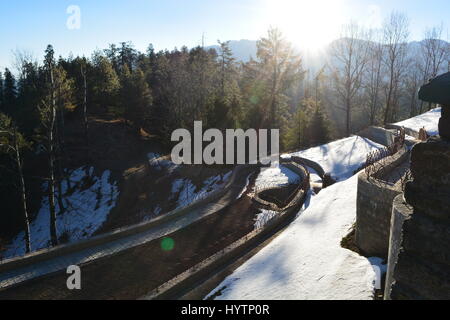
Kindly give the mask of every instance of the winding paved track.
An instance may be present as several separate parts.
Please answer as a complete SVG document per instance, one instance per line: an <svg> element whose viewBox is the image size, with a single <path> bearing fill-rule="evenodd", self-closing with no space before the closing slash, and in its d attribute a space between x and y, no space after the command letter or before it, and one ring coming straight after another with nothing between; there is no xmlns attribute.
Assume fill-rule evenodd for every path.
<svg viewBox="0 0 450 320"><path fill-rule="evenodd" d="M38 262L11 270L0 273L0 290L5 289L29 280L64 270L71 265L80 265L101 258L113 255L125 250L148 243L153 240L163 237L219 211L234 202L246 184L247 175L237 175L237 177L230 187L220 199L193 209L176 220L171 220L163 223L148 230L121 238L113 241L98 245L72 253L65 254L57 257Z"/></svg>

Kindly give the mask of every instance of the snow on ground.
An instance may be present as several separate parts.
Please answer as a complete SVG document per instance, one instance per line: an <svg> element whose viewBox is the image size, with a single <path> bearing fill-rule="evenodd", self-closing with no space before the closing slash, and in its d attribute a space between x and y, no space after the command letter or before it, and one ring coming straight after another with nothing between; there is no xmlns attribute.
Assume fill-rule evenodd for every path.
<svg viewBox="0 0 450 320"><path fill-rule="evenodd" d="M161 159L160 160L161 156L160 154L151 152L147 154L147 158L149 162L150 165L160 171L164 169L165 169L169 172L167 173L172 173L178 166L171 161L167 159Z"/></svg>
<svg viewBox="0 0 450 320"><path fill-rule="evenodd" d="M275 211L263 209L260 209L261 212L255 216L255 229L259 229L265 226L267 223L280 214L280 213Z"/></svg>
<svg viewBox="0 0 450 320"><path fill-rule="evenodd" d="M93 175L94 170L91 166L87 173L85 168L80 168L72 172L69 179L73 191L68 190L67 180L62 180L63 200L63 204L66 209L65 212L61 213L59 207L56 194L55 198L57 217L57 227L58 237L64 236L65 240L69 242L77 241L91 237L97 229L101 227L106 220L109 213L115 205L119 192L117 184L110 182L110 172L106 171L99 177ZM31 246L33 251L45 248L50 246L49 219L49 206L48 197L44 196L40 209L36 217L30 224ZM24 230L16 236L3 254L4 258L19 256L25 254L24 239ZM83 181L87 174L92 178L92 185L88 188L82 188ZM47 192L47 187L45 182L42 187L44 192Z"/></svg>
<svg viewBox="0 0 450 320"><path fill-rule="evenodd" d="M150 211L146 210L143 212L142 213L143 218L142 218L141 222L149 221L160 215L162 211L162 209L158 204L154 209L149 212Z"/></svg>
<svg viewBox="0 0 450 320"><path fill-rule="evenodd" d="M195 201L207 196L213 192L218 190L224 186L224 185L229 179L231 177L232 171L231 171L223 175L219 175L211 177L205 180L202 185L202 189L196 192L196 187L191 180L187 179L178 179L173 182L172 186L171 195L170 199L177 199L177 209L188 205Z"/></svg>
<svg viewBox="0 0 450 320"><path fill-rule="evenodd" d="M147 157L149 161L150 162L155 159L161 157L161 155L157 153L156 153L151 152L147 154Z"/></svg>
<svg viewBox="0 0 450 320"><path fill-rule="evenodd" d="M344 180L352 176L355 170L357 170L365 163L367 154L376 149L385 147L368 139L357 136L352 136L323 145L287 155L283 157L287 157L291 155L305 158L317 162L322 166L326 173L330 173L333 178L336 178L340 181Z"/></svg>
<svg viewBox="0 0 450 320"><path fill-rule="evenodd" d="M322 179L319 175L313 168L309 167L307 167L308 170L310 174L310 181L313 183L322 183Z"/></svg>
<svg viewBox="0 0 450 320"><path fill-rule="evenodd" d="M298 183L300 179L298 175L284 166L279 164L278 162L274 162L271 167L262 168L260 173L257 178L255 184L256 188L262 188L270 186L273 187L277 186L281 186L289 184Z"/></svg>
<svg viewBox="0 0 450 320"><path fill-rule="evenodd" d="M247 190L250 183L250 178L252 174L247 175L246 184L240 193L237 197L236 200L240 199L244 194Z"/></svg>
<svg viewBox="0 0 450 320"><path fill-rule="evenodd" d="M421 128L425 127L425 129L429 135L438 135L439 130L438 129L439 118L441 117L441 108L435 108L425 113L409 119L396 123L394 124L400 126L419 132Z"/></svg>
<svg viewBox="0 0 450 320"><path fill-rule="evenodd" d="M345 181L337 183L326 189L306 202L305 208L285 231L223 281L210 295L222 289L217 299L242 299L246 300L283 299L372 299L374 294L374 285L376 278L376 273L369 260L355 253L340 246L341 241L349 232L356 218L357 175Z"/></svg>

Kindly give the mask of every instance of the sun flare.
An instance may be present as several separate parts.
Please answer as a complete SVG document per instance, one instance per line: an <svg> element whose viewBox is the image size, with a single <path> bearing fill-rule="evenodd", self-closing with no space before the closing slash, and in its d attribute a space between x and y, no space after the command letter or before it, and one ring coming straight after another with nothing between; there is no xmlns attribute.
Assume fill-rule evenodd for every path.
<svg viewBox="0 0 450 320"><path fill-rule="evenodd" d="M265 18L269 24L280 29L287 38L297 46L305 50L318 50L326 45L339 36L340 28L344 21L342 12L343 0L267 0Z"/></svg>

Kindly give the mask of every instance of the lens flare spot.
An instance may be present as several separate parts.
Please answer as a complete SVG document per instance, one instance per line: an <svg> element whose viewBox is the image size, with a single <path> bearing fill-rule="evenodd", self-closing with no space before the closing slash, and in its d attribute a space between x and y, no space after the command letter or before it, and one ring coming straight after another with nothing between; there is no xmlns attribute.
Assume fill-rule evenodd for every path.
<svg viewBox="0 0 450 320"><path fill-rule="evenodd" d="M161 247L163 251L169 251L173 250L175 245L175 241L171 238L169 237L165 237L161 242Z"/></svg>

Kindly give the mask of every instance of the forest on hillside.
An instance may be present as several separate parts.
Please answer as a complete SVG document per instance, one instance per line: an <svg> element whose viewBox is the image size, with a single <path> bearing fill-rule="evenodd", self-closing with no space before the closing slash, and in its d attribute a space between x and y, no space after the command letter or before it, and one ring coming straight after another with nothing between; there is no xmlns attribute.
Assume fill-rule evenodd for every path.
<svg viewBox="0 0 450 320"><path fill-rule="evenodd" d="M329 60L313 77L308 77L302 58L275 27L257 42L257 57L246 62L238 61L234 58L228 42L219 42L219 50L202 47L157 51L150 44L146 52L137 51L131 43L125 42L95 52L89 57L58 57L53 47L49 44L42 58L37 59L24 52L16 52L16 72L6 69L0 74L0 199L2 206L0 225L8 229L12 221L26 229L31 215L28 204L34 196L30 190L35 190L34 184L47 186L45 194L49 199L51 221L56 220L57 190L67 175L70 149L76 140L85 165L90 164L93 156L90 147L98 138L91 128L92 120L117 121L128 132L137 136L144 134L155 138L169 150L171 131L180 128L192 129L194 121L202 120L204 128L280 129L280 150L294 150L322 144L336 138L349 135L370 125L381 125L413 116L432 107L417 100L417 91L422 84L450 66L449 44L441 40L443 29L440 25L427 31L418 52L411 53L408 49L408 22L404 15L393 13L381 30L367 30L353 23L343 28L342 37L330 46ZM56 230L51 231L53 245L57 244ZM78 124L81 130L69 130L72 123Z"/></svg>

